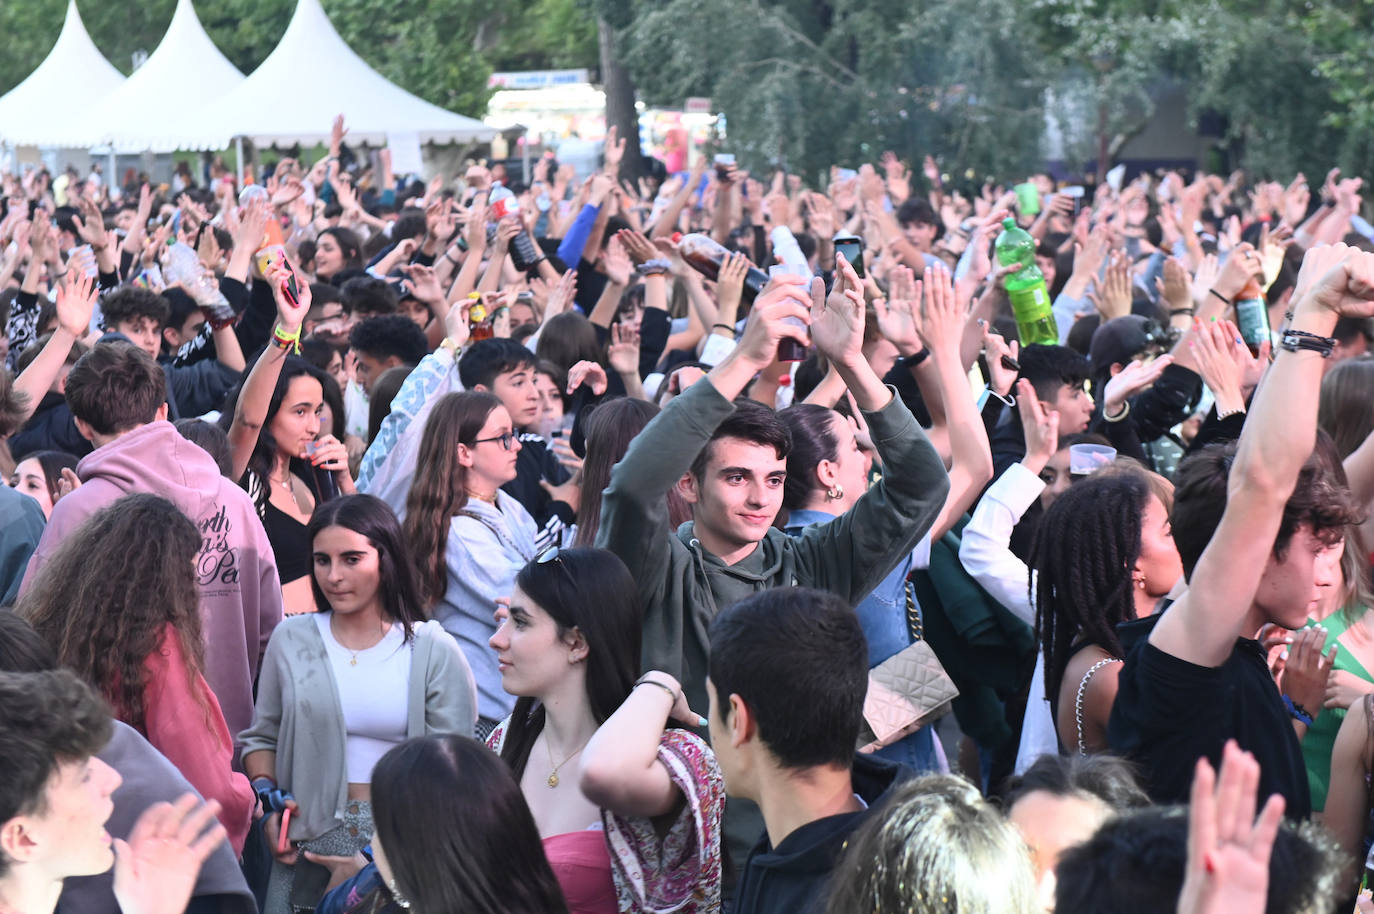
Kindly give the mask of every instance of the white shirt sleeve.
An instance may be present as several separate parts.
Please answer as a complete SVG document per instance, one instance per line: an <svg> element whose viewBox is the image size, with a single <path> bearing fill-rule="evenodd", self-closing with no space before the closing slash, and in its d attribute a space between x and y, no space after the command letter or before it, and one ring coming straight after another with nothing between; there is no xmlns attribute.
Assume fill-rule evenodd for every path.
<svg viewBox="0 0 1374 914"><path fill-rule="evenodd" d="M984 495L963 531L959 557L966 571L991 595L1010 611L1029 625L1034 625L1035 614L1029 598L1027 585L1029 573L1027 566L1011 552L1009 545L1013 528L1044 489L1046 484L1019 462L1011 465Z"/></svg>

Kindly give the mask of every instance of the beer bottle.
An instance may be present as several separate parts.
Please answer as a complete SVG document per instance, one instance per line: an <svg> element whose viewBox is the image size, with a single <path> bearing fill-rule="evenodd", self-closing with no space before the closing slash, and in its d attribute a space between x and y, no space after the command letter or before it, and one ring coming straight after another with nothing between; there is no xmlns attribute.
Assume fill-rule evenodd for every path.
<svg viewBox="0 0 1374 914"><path fill-rule="evenodd" d="M721 264L730 252L707 235L696 233L683 236L678 246L678 252L688 264L709 279L717 280ZM768 284L768 275L758 268L751 265L745 277L742 295L744 300L752 303L756 297Z"/></svg>
<svg viewBox="0 0 1374 914"><path fill-rule="evenodd" d="M1261 344L1272 339L1268 311L1268 306L1258 281L1252 277L1237 295L1234 304L1237 326L1245 343L1254 357L1258 357Z"/></svg>

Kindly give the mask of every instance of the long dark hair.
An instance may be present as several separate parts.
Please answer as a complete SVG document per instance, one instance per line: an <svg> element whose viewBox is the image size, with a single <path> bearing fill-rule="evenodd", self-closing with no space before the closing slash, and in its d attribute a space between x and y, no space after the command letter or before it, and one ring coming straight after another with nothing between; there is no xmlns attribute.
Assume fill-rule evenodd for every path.
<svg viewBox="0 0 1374 914"><path fill-rule="evenodd" d="M50 499L55 505L60 497L59 485L63 468L75 471L78 461L76 457L64 451L56 450L42 450L24 455L18 462L29 459L37 460L42 471Z"/></svg>
<svg viewBox="0 0 1374 914"><path fill-rule="evenodd" d="M457 461L458 444L472 445L491 414L502 403L495 395L484 392L447 393L436 402L425 425L417 457L416 470L407 496L404 534L421 575L420 581L426 606L432 606L442 599L447 589L446 548L451 520L467 503L467 469Z"/></svg>
<svg viewBox="0 0 1374 914"><path fill-rule="evenodd" d="M536 357L540 360L546 360L566 372L579 361L593 361L607 368L605 352L599 341L594 327L584 315L574 311L560 314L550 319L541 334L536 351Z"/></svg>
<svg viewBox="0 0 1374 914"><path fill-rule="evenodd" d="M833 423L837 415L835 411L817 404L801 403L780 411L777 416L790 430L793 445L788 455L783 506L790 511L804 508L814 492L820 487L815 471L821 461L838 461L838 442L833 429Z"/></svg>
<svg viewBox="0 0 1374 914"><path fill-rule="evenodd" d="M60 664L73 670L105 696L121 720L142 731L146 727L144 695L148 682L145 660L158 650L169 624L185 659L192 692L204 668L204 647L196 565L203 541L197 526L169 500L153 494L126 495L91 516L67 538L37 576L33 586L18 602L16 609L52 647ZM209 705L205 695L196 695L209 721Z"/></svg>
<svg viewBox="0 0 1374 914"><path fill-rule="evenodd" d="M253 450L246 468L262 481L255 505L261 514L270 494L270 474L274 466L278 446L270 429L273 420L283 404L292 380L302 376L313 378L321 385L323 402L329 405L334 428L329 431L342 441L343 407L337 384L331 376L304 359L290 354L284 361ZM306 483L319 502L319 494L316 488L314 473L305 461L293 456L290 462L290 472ZM220 425L227 433L232 425L236 405L242 393L242 383L226 398L227 407L221 414Z"/></svg>
<svg viewBox="0 0 1374 914"><path fill-rule="evenodd" d="M413 738L389 750L377 763L372 776L372 808L375 832L392 870L396 889L420 911L472 914L566 914L567 907L558 882L549 866L538 831L515 776L486 747L469 737L449 734Z"/></svg>
<svg viewBox="0 0 1374 914"><path fill-rule="evenodd" d="M658 413L660 409L650 402L634 398L618 397L600 403L593 408L586 420L584 430L586 452L582 470L581 501L578 513L577 533L574 545L581 547L594 545L600 522L602 494L609 484L612 471L628 449L631 442ZM670 525L673 529L690 518L690 509L673 486L667 492Z"/></svg>
<svg viewBox="0 0 1374 914"><path fill-rule="evenodd" d="M336 498L317 506L309 524L308 532L312 545L317 535L328 526L339 526L364 536L378 552L380 577L379 590L385 613L403 625L406 640L412 639L414 625L428 618L421 598L418 577L405 543L400 524L392 510L386 503L371 495L356 494ZM311 574L311 583L316 605L320 611L332 610L316 576Z"/></svg>
<svg viewBox="0 0 1374 914"><path fill-rule="evenodd" d="M600 725L627 699L638 673L641 647L641 616L636 600L636 583L621 558L607 550L579 548L559 551L553 558L529 563L518 573L515 585L554 620L560 638L576 627L588 644L586 686L592 714ZM500 755L520 779L534 741L544 726L545 710L534 698L520 697L515 704Z"/></svg>
<svg viewBox="0 0 1374 914"><path fill-rule="evenodd" d="M344 263L339 272L362 267L362 243L357 233L345 227L339 226L325 229L318 234L323 235L332 235L340 248L344 259Z"/></svg>
<svg viewBox="0 0 1374 914"><path fill-rule="evenodd" d="M1152 493L1142 473L1112 473L1090 477L1071 486L1053 502L1038 525L1029 563L1036 573L1033 595L1036 611L1036 632L1045 657L1046 695L1055 707L1062 676L1076 644L1096 644L1115 658L1125 657L1115 628L1118 624L1136 618L1131 571L1141 552L1143 512Z"/></svg>

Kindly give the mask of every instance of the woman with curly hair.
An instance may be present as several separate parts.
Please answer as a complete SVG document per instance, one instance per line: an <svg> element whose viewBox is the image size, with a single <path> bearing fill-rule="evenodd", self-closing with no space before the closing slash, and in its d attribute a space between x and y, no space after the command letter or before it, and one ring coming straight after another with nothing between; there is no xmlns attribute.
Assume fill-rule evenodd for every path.
<svg viewBox="0 0 1374 914"><path fill-rule="evenodd" d="M237 854L242 851L255 796L246 777L232 769L233 743L220 706L203 675L205 650L195 565L203 540L195 524L166 499L150 494L126 495L92 516L60 547L15 608L54 649L59 663L77 673L105 697L117 718L142 733L205 798L220 801L220 816Z"/></svg>

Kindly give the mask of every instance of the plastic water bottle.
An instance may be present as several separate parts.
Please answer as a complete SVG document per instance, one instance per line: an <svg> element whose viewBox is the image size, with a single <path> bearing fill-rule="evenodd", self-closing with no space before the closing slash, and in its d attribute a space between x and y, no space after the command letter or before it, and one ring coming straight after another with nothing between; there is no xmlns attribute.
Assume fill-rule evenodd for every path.
<svg viewBox="0 0 1374 914"><path fill-rule="evenodd" d="M1036 243L1028 233L1017 226L1014 219L1008 218L1003 221L1004 230L995 241L995 254L1002 267L1020 263L1022 268L1004 278L1018 330L1021 347L1034 344L1057 345L1060 339L1044 277L1035 260Z"/></svg>
<svg viewBox="0 0 1374 914"><path fill-rule="evenodd" d="M183 242L177 241L169 244L164 259L163 275L168 285L181 285L201 309L214 330L233 324L238 315L220 290L218 282L212 273L205 269L195 251Z"/></svg>

